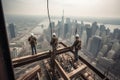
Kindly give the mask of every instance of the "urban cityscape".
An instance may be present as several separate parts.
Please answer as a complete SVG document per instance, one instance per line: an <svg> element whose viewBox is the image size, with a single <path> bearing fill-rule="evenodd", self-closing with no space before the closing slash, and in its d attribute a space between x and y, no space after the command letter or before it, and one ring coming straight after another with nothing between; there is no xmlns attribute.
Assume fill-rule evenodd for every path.
<svg viewBox="0 0 120 80"><path fill-rule="evenodd" d="M75 40L75 35L78 33L81 41L81 47L82 47L78 54L90 64L94 67L99 71L105 75L110 79L108 80L120 80L120 19L118 18L107 18L87 17L72 17L74 16L69 17L65 15L66 11L64 9L63 12L61 11L62 16L51 16L51 23L49 23L47 16L32 16L12 15L5 15L6 30L7 30L8 39L10 51L11 59L13 59L30 55L32 55L31 50L31 48L28 39L32 32L37 39L37 44L36 49L37 47L37 53L40 53L48 50L52 50L52 48L50 44L51 38L51 26L52 28L52 32L56 33L56 35L58 38L58 42L62 42L69 46L72 46ZM15 78L17 78L21 76L18 74L23 74L19 71L23 68L15 68L14 70L15 74ZM88 80L103 80L98 78L94 79L85 79ZM58 62L60 58L61 60L61 56L57 56ZM73 80L83 80L81 79L70 79ZM38 62L39 63L42 65L44 63ZM43 80L47 80L45 77ZM66 65L69 65L69 62L68 64L66 63ZM61 80L65 80L63 79L58 79ZM63 65L64 67L65 65L65 64Z"/></svg>

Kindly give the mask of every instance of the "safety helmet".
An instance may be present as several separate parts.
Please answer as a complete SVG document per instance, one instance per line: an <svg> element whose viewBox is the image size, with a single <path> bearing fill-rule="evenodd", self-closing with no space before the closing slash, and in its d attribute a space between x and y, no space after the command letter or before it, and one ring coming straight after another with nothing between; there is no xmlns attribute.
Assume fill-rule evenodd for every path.
<svg viewBox="0 0 120 80"><path fill-rule="evenodd" d="M80 34L76 34L75 38L76 36L78 39L79 35Z"/></svg>
<svg viewBox="0 0 120 80"><path fill-rule="evenodd" d="M56 36L56 33L51 34L54 36Z"/></svg>
<svg viewBox="0 0 120 80"><path fill-rule="evenodd" d="M31 36L34 36L34 33L31 33Z"/></svg>

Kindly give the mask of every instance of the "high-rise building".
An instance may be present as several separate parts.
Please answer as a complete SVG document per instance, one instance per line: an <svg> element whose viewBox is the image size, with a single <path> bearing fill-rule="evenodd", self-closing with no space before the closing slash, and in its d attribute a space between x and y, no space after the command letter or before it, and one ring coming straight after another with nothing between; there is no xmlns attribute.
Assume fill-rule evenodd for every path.
<svg viewBox="0 0 120 80"><path fill-rule="evenodd" d="M92 31L90 27L88 27L87 29L86 27L87 39L86 43L88 44L88 41L89 39L92 35Z"/></svg>
<svg viewBox="0 0 120 80"><path fill-rule="evenodd" d="M108 27L106 30L106 35L109 35L110 33L110 29Z"/></svg>
<svg viewBox="0 0 120 80"><path fill-rule="evenodd" d="M90 49L92 41L92 37L90 38L89 38L87 46L87 50L90 51Z"/></svg>
<svg viewBox="0 0 120 80"><path fill-rule="evenodd" d="M81 38L82 40L82 46L86 46L87 37L86 30L84 30Z"/></svg>
<svg viewBox="0 0 120 80"><path fill-rule="evenodd" d="M91 48L89 50L90 52L93 56L94 57L98 56L97 55L97 54L101 48L102 44L102 38L99 36L93 36L91 42L90 44L89 42L90 46L89 48Z"/></svg>
<svg viewBox="0 0 120 80"><path fill-rule="evenodd" d="M100 31L102 32L106 30L105 26L104 25L100 25Z"/></svg>
<svg viewBox="0 0 120 80"><path fill-rule="evenodd" d="M92 31L92 35L95 35L96 31L99 27L98 28L97 22L93 22L92 25L92 29L91 27Z"/></svg>
<svg viewBox="0 0 120 80"><path fill-rule="evenodd" d="M70 23L70 18L66 18L66 23L70 24L68 23Z"/></svg>
<svg viewBox="0 0 120 80"><path fill-rule="evenodd" d="M63 14L61 22L60 31L61 35L59 36L62 38L64 38L64 11L63 9Z"/></svg>
<svg viewBox="0 0 120 80"><path fill-rule="evenodd" d="M9 23L8 29L9 27L10 38L15 38L16 37L15 24L11 23L10 25Z"/></svg>
<svg viewBox="0 0 120 80"><path fill-rule="evenodd" d="M55 33L55 22L52 22L49 24L48 31L47 33L51 33L51 28L53 33L54 31ZM49 34L49 36L53 36L50 34Z"/></svg>
<svg viewBox="0 0 120 80"><path fill-rule="evenodd" d="M118 39L120 39L120 29L114 29L113 36L113 38Z"/></svg>
<svg viewBox="0 0 120 80"><path fill-rule="evenodd" d="M69 30L70 29L67 23L65 23L64 28L64 38L67 38Z"/></svg>

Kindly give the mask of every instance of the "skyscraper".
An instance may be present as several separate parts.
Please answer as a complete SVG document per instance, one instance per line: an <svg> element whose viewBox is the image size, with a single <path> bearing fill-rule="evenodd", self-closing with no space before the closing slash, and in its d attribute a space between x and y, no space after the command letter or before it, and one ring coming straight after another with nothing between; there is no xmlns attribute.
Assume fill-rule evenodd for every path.
<svg viewBox="0 0 120 80"><path fill-rule="evenodd" d="M113 38L118 39L120 39L120 29L116 28L115 30L114 28L113 37Z"/></svg>
<svg viewBox="0 0 120 80"><path fill-rule="evenodd" d="M86 27L87 39L86 44L88 44L88 41L89 39L92 35L92 31L90 27L88 27L87 29Z"/></svg>
<svg viewBox="0 0 120 80"><path fill-rule="evenodd" d="M96 57L98 52L101 48L102 44L102 38L98 36L93 36L91 41L90 45L89 49L90 48L89 50L93 56L94 57Z"/></svg>
<svg viewBox="0 0 120 80"><path fill-rule="evenodd" d="M84 30L82 34L82 38L81 36L82 40L82 46L86 46L87 37L86 30Z"/></svg>
<svg viewBox="0 0 120 80"><path fill-rule="evenodd" d="M92 25L92 29L91 27L92 31L92 35L95 35L96 31L99 27L98 28L97 22L93 22Z"/></svg>
<svg viewBox="0 0 120 80"><path fill-rule="evenodd" d="M15 28L15 24L11 23L10 25L9 23L8 29L9 27L10 38L15 38L16 36Z"/></svg>
<svg viewBox="0 0 120 80"><path fill-rule="evenodd" d="M64 28L64 38L67 38L69 30L70 29L67 23L65 23Z"/></svg>

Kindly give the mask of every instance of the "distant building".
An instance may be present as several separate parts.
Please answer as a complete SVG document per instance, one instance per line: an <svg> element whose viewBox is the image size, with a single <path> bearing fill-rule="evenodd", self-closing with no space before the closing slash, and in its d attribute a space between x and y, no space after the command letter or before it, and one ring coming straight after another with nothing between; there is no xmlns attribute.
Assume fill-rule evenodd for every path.
<svg viewBox="0 0 120 80"><path fill-rule="evenodd" d="M99 58L97 62L98 64L95 65L104 72L105 72L109 69L108 68L111 68L113 63L115 62L111 59L109 59L105 57L100 57L102 58ZM110 69L110 70L111 70L112 69Z"/></svg>
<svg viewBox="0 0 120 80"><path fill-rule="evenodd" d="M89 38L87 46L87 50L90 51L90 49L92 41L92 37L90 38Z"/></svg>
<svg viewBox="0 0 120 80"><path fill-rule="evenodd" d="M95 35L96 32L99 27L98 28L97 22L93 22L92 25L92 29L91 27L92 31L92 35Z"/></svg>
<svg viewBox="0 0 120 80"><path fill-rule="evenodd" d="M106 30L106 35L109 35L110 33L110 29L108 27Z"/></svg>
<svg viewBox="0 0 120 80"><path fill-rule="evenodd" d="M90 43L88 43L89 45L88 44L89 48L90 49L88 49L93 56L94 57L96 57L98 53L101 48L102 44L102 38L98 36L93 36L91 39Z"/></svg>
<svg viewBox="0 0 120 80"><path fill-rule="evenodd" d="M69 23L67 24L71 23L70 18L66 18L66 23Z"/></svg>
<svg viewBox="0 0 120 80"><path fill-rule="evenodd" d="M120 37L120 29L114 29L113 36L114 39L118 39L119 41Z"/></svg>
<svg viewBox="0 0 120 80"><path fill-rule="evenodd" d="M102 35L102 34L106 29L104 25L100 25L100 35Z"/></svg>
<svg viewBox="0 0 120 80"><path fill-rule="evenodd" d="M115 51L114 50L110 50L107 54L107 58L109 59L113 59L115 54Z"/></svg>
<svg viewBox="0 0 120 80"><path fill-rule="evenodd" d="M69 30L70 29L68 24L66 23L65 22L64 29L64 38L67 38Z"/></svg>
<svg viewBox="0 0 120 80"><path fill-rule="evenodd" d="M9 30L10 38L15 38L16 37L15 24L11 23L12 24L9 24L8 28Z"/></svg>
<svg viewBox="0 0 120 80"><path fill-rule="evenodd" d="M100 36L100 30L99 27L96 31L95 35Z"/></svg>
<svg viewBox="0 0 120 80"><path fill-rule="evenodd" d="M87 35L87 39L86 43L88 44L88 41L89 39L92 35L92 31L90 27L87 27L86 30Z"/></svg>
<svg viewBox="0 0 120 80"><path fill-rule="evenodd" d="M82 35L81 38L82 42L82 46L86 46L87 37L86 30L84 30Z"/></svg>
<svg viewBox="0 0 120 80"><path fill-rule="evenodd" d="M103 57L106 53L107 54L108 49L108 45L103 45L103 46L100 51L103 53Z"/></svg>

